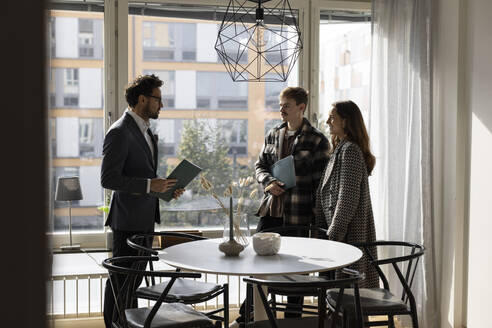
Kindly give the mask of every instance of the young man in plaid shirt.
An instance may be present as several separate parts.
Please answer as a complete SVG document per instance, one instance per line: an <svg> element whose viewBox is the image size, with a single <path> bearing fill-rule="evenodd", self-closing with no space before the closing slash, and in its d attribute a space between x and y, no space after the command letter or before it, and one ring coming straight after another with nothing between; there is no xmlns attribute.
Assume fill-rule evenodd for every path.
<svg viewBox="0 0 492 328"><path fill-rule="evenodd" d="M288 87L282 91L279 97L280 103L280 113L283 122L270 130L265 137L263 148L255 165L257 181L263 185L265 193L257 214L261 217L257 229L259 231L285 225L307 225L314 223L315 193L328 160L329 143L323 133L311 125L304 115L308 101L308 92L301 87ZM271 167L276 161L293 154L296 177L296 186L288 190L282 189L283 183L274 178L271 173Z"/></svg>
<svg viewBox="0 0 492 328"><path fill-rule="evenodd" d="M261 217L256 230L258 232L268 229L285 226L308 226L314 222L315 195L319 182L328 160L329 144L327 139L322 132L312 126L304 116L308 101L308 92L300 87L288 87L279 94L280 114L283 122L270 130L265 137L263 148L255 165L256 180L264 186L264 195L257 215ZM283 187L284 183L273 177L271 173L271 168L274 163L288 155L293 155L296 177L296 186L286 191ZM244 322L244 303L240 311L241 316L230 327L237 327L239 322ZM302 297L289 297L287 303L302 304ZM285 313L285 317L301 316L296 313ZM290 307L295 310L300 308Z"/></svg>

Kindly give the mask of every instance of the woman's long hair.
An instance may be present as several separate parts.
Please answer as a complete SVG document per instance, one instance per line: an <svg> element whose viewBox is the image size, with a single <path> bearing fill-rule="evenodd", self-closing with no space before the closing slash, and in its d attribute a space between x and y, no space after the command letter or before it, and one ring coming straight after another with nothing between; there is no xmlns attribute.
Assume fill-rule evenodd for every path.
<svg viewBox="0 0 492 328"><path fill-rule="evenodd" d="M335 109L337 114L345 121L344 131L346 135L346 140L353 142L359 146L363 154L368 174L370 175L375 165L375 157L370 150L370 143L369 138L360 109L354 102L349 100L347 101L341 101L333 103L332 105ZM332 150L333 152L341 140L335 135L331 135Z"/></svg>

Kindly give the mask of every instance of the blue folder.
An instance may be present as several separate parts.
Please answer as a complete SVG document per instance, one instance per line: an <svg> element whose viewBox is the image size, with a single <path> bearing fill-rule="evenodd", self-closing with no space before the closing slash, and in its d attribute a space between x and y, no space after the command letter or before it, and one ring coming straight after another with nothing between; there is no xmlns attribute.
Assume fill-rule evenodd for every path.
<svg viewBox="0 0 492 328"><path fill-rule="evenodd" d="M290 189L296 185L296 177L295 172L294 159L292 155L290 155L273 164L271 168L271 172L274 177L285 184L283 187L285 189Z"/></svg>

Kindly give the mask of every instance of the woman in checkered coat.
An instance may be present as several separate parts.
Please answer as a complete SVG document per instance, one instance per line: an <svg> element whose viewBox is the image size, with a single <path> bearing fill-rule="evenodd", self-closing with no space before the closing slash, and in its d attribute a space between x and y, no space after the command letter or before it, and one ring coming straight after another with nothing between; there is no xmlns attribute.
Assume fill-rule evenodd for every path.
<svg viewBox="0 0 492 328"><path fill-rule="evenodd" d="M334 103L327 121L330 131L332 147L329 161L325 169L316 193L316 225L328 229L327 235L328 239L343 242L350 244L376 241L374 221L369 190L368 178L375 164L375 157L370 153L369 139L360 110L353 101L343 101ZM365 279L359 286L368 288L379 287L379 280L377 272L370 263L365 254L361 259L349 267L365 274ZM371 250L373 257L377 258L376 248Z"/></svg>

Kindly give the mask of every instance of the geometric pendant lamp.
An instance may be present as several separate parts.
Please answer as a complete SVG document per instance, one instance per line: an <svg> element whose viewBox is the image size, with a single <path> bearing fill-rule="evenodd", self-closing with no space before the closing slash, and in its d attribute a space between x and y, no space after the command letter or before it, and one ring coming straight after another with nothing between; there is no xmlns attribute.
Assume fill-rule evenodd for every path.
<svg viewBox="0 0 492 328"><path fill-rule="evenodd" d="M215 46L218 55L233 81L267 82L272 81L286 81L295 64L302 49L302 42L298 22L298 11L291 8L288 0L230 0L223 20L220 26ZM265 2L270 2L268 7L263 6Z"/></svg>

